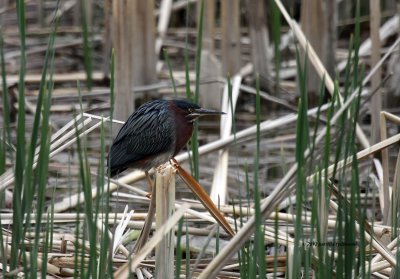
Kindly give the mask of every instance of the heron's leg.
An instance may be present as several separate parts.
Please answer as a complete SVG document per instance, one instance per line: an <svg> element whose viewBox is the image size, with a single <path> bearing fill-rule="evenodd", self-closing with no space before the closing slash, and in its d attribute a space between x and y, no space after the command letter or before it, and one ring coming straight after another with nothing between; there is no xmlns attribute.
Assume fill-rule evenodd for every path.
<svg viewBox="0 0 400 279"><path fill-rule="evenodd" d="M137 253L147 242L151 229L153 220L155 215L156 205L156 194L155 187L152 187L152 192L148 194L150 196L150 200L149 209L142 229L139 237L135 244L134 248L133 249L133 253Z"/></svg>
<svg viewBox="0 0 400 279"><path fill-rule="evenodd" d="M153 180L152 180L150 175L146 169L145 173L148 184L149 190L148 194L145 196L148 197L150 199L151 199L153 188L154 190L154 184Z"/></svg>

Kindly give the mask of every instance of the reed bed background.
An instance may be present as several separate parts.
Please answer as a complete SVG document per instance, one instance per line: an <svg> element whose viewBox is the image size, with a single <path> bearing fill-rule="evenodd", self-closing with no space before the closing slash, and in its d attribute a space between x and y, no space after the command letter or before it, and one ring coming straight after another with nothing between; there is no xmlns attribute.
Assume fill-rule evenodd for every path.
<svg viewBox="0 0 400 279"><path fill-rule="evenodd" d="M391 7L392 1L382 1L381 7L364 1L342 4L336 10L324 9L329 13L336 36L333 46L333 65L315 41L329 42L331 33L310 31L310 21L320 17L317 10L297 22L296 11L318 6L321 1L301 1L301 8L278 1L142 1L27 1L3 2L0 7L0 44L2 105L0 144L0 226L0 268L2 277L23 278L375 278L397 278L399 204L398 185L399 98L398 89L399 15ZM206 190L235 232L231 238L195 198L179 176L155 188L152 197L159 196L163 187L170 189L164 203L147 197L148 191L144 173L135 171L108 178L106 163L107 152L115 133L136 105L155 98L187 98L206 107L217 108L227 113L224 117L199 121L187 149L175 158ZM168 208L175 208L175 213L162 217ZM150 219L152 210L156 212L156 221ZM157 184L164 179L157 174ZM144 238L147 228L150 238Z"/></svg>

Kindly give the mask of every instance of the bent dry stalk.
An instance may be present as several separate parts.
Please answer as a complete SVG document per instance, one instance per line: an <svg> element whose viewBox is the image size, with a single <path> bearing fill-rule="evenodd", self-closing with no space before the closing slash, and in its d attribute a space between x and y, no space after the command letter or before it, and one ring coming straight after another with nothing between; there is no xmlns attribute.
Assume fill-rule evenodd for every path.
<svg viewBox="0 0 400 279"><path fill-rule="evenodd" d="M196 180L187 172L183 169L175 159L171 159L170 162L173 167L177 172L182 179L199 200L205 207L209 212L215 219L232 238L235 234L235 233L225 218L220 212L206 192Z"/></svg>

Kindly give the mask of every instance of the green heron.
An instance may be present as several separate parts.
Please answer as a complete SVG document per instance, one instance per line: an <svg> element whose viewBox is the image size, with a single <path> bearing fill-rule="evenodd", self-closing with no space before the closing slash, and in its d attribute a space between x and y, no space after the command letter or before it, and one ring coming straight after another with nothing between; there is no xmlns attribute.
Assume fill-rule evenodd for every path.
<svg viewBox="0 0 400 279"><path fill-rule="evenodd" d="M144 104L134 111L122 127L116 137L110 149L108 157L108 165L111 177L129 168L140 169L146 172L167 162L175 156L186 144L192 135L193 127L193 123L199 116L206 115L220 115L225 113L214 110L201 108L197 105L185 100L156 100Z"/></svg>

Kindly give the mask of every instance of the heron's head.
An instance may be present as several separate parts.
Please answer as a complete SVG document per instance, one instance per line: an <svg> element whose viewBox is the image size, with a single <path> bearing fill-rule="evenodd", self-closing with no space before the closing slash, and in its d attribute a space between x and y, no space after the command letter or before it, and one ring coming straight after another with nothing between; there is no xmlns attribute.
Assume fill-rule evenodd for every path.
<svg viewBox="0 0 400 279"><path fill-rule="evenodd" d="M183 115L191 122L192 122L197 118L201 116L210 115L221 115L226 113L219 111L211 109L208 109L202 108L196 104L190 102L185 100L173 100L173 102L177 109L176 108L176 113L179 113Z"/></svg>

